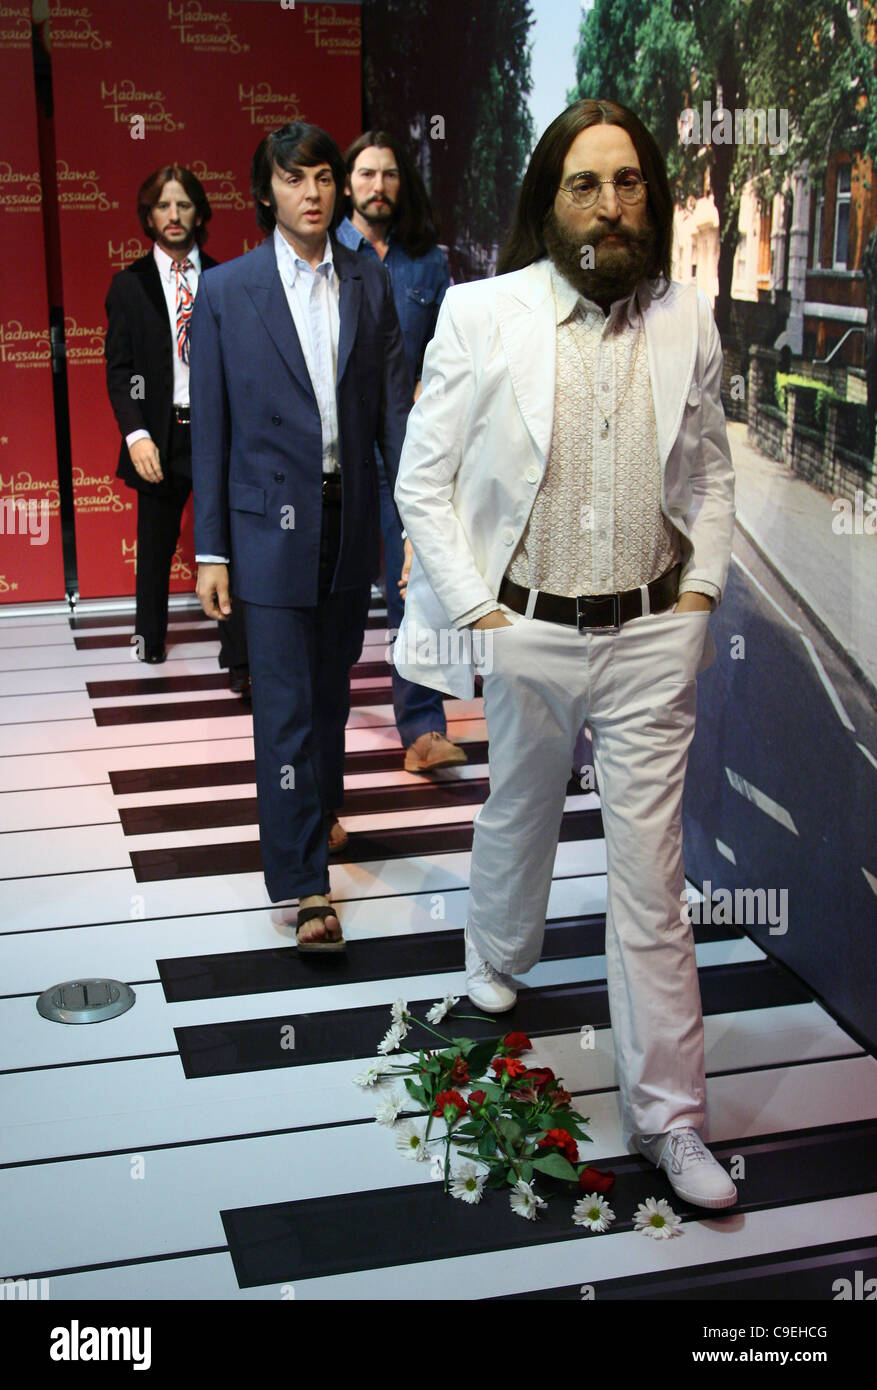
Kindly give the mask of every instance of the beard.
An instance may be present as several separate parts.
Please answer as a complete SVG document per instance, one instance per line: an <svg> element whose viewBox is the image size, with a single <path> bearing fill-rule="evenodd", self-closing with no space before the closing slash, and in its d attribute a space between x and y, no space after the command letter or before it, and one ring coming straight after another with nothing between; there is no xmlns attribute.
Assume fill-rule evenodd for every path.
<svg viewBox="0 0 877 1390"><path fill-rule="evenodd" d="M371 199L361 206L354 204L358 214L371 224L390 223L396 214L396 203L389 199L386 195L382 195L383 199L383 206L377 206Z"/></svg>
<svg viewBox="0 0 877 1390"><path fill-rule="evenodd" d="M560 273L585 297L593 300L610 302L627 296L645 275L653 256L656 233L651 225L635 230L594 227L586 234L570 231L559 223L554 209L550 208L543 226L543 236L547 252ZM582 268L583 247L587 245L593 246L595 266L591 269ZM623 239L617 243L602 244L610 234Z"/></svg>

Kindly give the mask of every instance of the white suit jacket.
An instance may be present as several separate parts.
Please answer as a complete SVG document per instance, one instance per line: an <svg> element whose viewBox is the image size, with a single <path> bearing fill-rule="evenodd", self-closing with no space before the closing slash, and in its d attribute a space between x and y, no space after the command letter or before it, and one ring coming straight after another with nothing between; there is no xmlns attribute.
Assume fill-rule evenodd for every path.
<svg viewBox="0 0 877 1390"><path fill-rule="evenodd" d="M394 663L404 677L466 699L474 696L474 674L468 636L453 631L455 622L482 601L493 600L525 528L547 464L552 432L555 390L556 319L547 258L518 271L448 289L423 364L421 397L410 412L394 496L414 551L403 620L394 648ZM720 396L723 351L708 299L692 285L672 282L660 298L642 281L639 288L662 474L662 511L682 535L682 580L699 578L724 589L730 557L734 520L734 476Z"/></svg>

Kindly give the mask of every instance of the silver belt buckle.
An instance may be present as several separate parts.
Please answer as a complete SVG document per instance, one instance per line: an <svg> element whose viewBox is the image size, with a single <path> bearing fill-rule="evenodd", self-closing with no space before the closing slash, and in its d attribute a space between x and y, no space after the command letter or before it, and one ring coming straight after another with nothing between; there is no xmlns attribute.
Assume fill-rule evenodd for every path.
<svg viewBox="0 0 877 1390"><path fill-rule="evenodd" d="M620 610L620 596L617 592L603 597L603 602L612 601L612 623L589 624L585 622L585 612L582 604L589 600L589 596L577 596L576 600L577 610L577 626L579 632L592 631L606 631L618 633L621 627Z"/></svg>

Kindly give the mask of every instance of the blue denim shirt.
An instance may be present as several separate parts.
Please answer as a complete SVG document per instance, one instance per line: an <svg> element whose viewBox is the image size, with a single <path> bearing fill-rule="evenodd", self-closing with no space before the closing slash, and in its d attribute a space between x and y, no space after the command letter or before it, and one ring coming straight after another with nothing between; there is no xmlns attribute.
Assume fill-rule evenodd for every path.
<svg viewBox="0 0 877 1390"><path fill-rule="evenodd" d="M450 281L448 262L444 252L436 245L424 255L413 259L389 235L388 248L383 263L389 274L406 353L415 383L420 379L424 351L434 333L439 309ZM380 259L373 245L360 234L349 219L344 217L335 234L341 243L353 250Z"/></svg>

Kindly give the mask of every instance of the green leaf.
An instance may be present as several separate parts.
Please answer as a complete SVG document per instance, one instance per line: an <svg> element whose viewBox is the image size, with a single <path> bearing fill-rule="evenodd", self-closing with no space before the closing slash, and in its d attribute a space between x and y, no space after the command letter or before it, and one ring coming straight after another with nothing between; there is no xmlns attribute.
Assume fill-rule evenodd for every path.
<svg viewBox="0 0 877 1390"><path fill-rule="evenodd" d="M527 1182L531 1182L534 1171L534 1165L530 1162L524 1162L521 1166L521 1172L523 1180Z"/></svg>
<svg viewBox="0 0 877 1390"><path fill-rule="evenodd" d="M454 1055L460 1053L466 1058L476 1045L474 1039L464 1038L453 1038L452 1043L454 1050Z"/></svg>
<svg viewBox="0 0 877 1390"><path fill-rule="evenodd" d="M579 1180L577 1171L562 1154L556 1150L532 1161L534 1169L556 1178L574 1181Z"/></svg>
<svg viewBox="0 0 877 1390"><path fill-rule="evenodd" d="M524 1137L524 1127L516 1120L506 1116L501 1116L497 1122L497 1127L504 1138L507 1145L511 1147L517 1146Z"/></svg>
<svg viewBox="0 0 877 1390"><path fill-rule="evenodd" d="M492 1168L490 1174L486 1180L486 1186L493 1189L498 1189L506 1186L506 1167L502 1164L498 1164Z"/></svg>
<svg viewBox="0 0 877 1390"><path fill-rule="evenodd" d="M488 1039L473 1044L467 1054L467 1061L472 1078L477 1077L487 1068L495 1053L496 1045L496 1039Z"/></svg>
<svg viewBox="0 0 877 1390"><path fill-rule="evenodd" d="M426 1104L426 1094L422 1085L419 1084L409 1077L404 1078L406 1088L411 1096L422 1103Z"/></svg>
<svg viewBox="0 0 877 1390"><path fill-rule="evenodd" d="M504 1093L501 1087L494 1083L487 1081L483 1081L473 1085L472 1089L484 1091L487 1102L501 1102L504 1098Z"/></svg>
<svg viewBox="0 0 877 1390"><path fill-rule="evenodd" d="M455 1126L454 1133L473 1136L481 1134L484 1127L483 1122L479 1121L471 1121Z"/></svg>
<svg viewBox="0 0 877 1390"><path fill-rule="evenodd" d="M483 1134L478 1143L478 1151L481 1156L486 1157L491 1157L497 1152L497 1142L494 1134L488 1130Z"/></svg>

